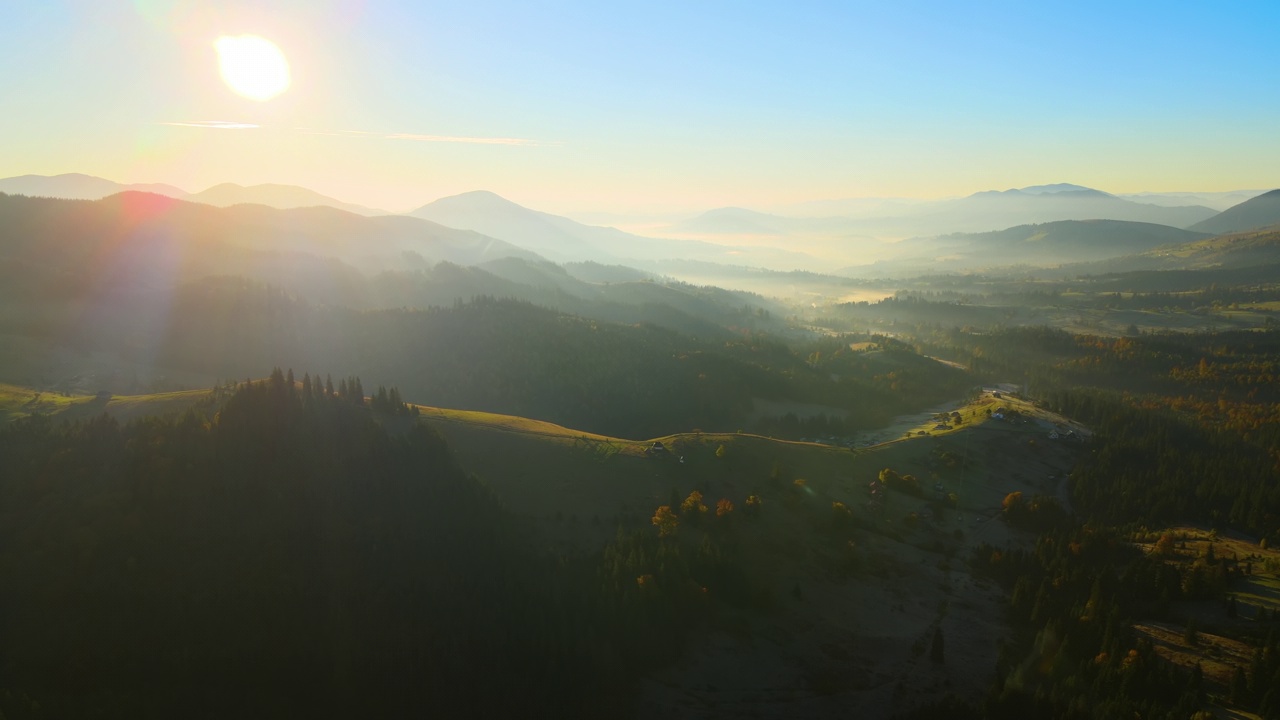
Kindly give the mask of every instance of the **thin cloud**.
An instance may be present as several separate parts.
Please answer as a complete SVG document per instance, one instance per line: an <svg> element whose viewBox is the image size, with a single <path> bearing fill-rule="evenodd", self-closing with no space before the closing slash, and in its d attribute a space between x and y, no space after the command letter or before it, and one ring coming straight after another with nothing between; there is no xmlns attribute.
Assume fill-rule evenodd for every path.
<svg viewBox="0 0 1280 720"><path fill-rule="evenodd" d="M341 137L380 137L380 134L366 131L335 130L324 130L300 127L293 130L310 135L330 136Z"/></svg>
<svg viewBox="0 0 1280 720"><path fill-rule="evenodd" d="M535 146L545 144L535 140L519 138L465 137L429 135L406 133L396 133L383 136L388 139L428 142L500 145L523 146Z"/></svg>
<svg viewBox="0 0 1280 720"><path fill-rule="evenodd" d="M309 128L294 128L300 132L312 135L347 137L373 137L383 139L425 142L521 146L538 146L557 143L547 143L535 140L522 138L450 136L410 133L380 133L367 131L345 130L332 131Z"/></svg>
<svg viewBox="0 0 1280 720"><path fill-rule="evenodd" d="M235 130L250 129L257 129L261 127L255 124L230 121L177 121L173 122L161 122L160 125L186 127Z"/></svg>
<svg viewBox="0 0 1280 720"><path fill-rule="evenodd" d="M354 130L330 130L302 127L294 127L291 131L309 135L340 137L357 137L424 142L536 147L547 146L561 146L562 142L547 142L524 138L451 136L410 133L383 133ZM162 125L216 129L254 129L262 127L256 124L224 121L187 121L183 122L163 122Z"/></svg>

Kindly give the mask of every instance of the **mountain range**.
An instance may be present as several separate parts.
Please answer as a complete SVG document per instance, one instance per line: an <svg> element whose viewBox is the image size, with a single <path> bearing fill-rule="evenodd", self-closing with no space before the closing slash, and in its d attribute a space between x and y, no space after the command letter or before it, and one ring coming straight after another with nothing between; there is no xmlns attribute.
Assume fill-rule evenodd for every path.
<svg viewBox="0 0 1280 720"><path fill-rule="evenodd" d="M1196 238L1171 232L1180 228L1207 234L1234 232L1280 223L1280 191L1200 194L1215 204L1240 197L1248 199L1222 212L1192 202L1199 196L1190 193L1148 194L1160 202L1140 202L1075 184L1059 183L977 193L955 200L900 202L890 200L826 201L805 207L850 210L852 215L796 216L729 207L711 210L645 236L530 209L483 190L438 199L402 216L344 202L298 186L263 184L248 187L226 183L192 194L170 185L125 185L86 174L47 176L28 175L0 180L0 193L95 200L123 192L147 192L198 204L235 208L243 218L274 208L298 212L286 222L264 220L263 229L245 231L255 244L270 240L291 253L317 249L365 271L389 268L394 262L427 263L443 260L471 264L507 257L624 266L665 274L681 272L672 262L827 272L839 267L864 267L874 274L942 259L954 269L988 265L996 246L1004 264L1086 262ZM362 214L378 221L369 226L353 222Z"/></svg>
<svg viewBox="0 0 1280 720"><path fill-rule="evenodd" d="M744 292L658 280L638 270L587 263L555 265L528 251L471 231L447 228L422 219L403 216L363 217L330 208L275 209L256 204L219 208L131 190L96 201L0 195L0 297L13 312L0 319L0 335L10 331L104 337L182 321L170 313L172 298L180 295L199 305L205 295L226 293L273 297L360 312L389 309L447 307L479 297L517 300L592 319L627 325L643 323L704 338L732 338L729 328L774 327L786 311L778 302ZM291 336L296 329L281 327L280 333Z"/></svg>
<svg viewBox="0 0 1280 720"><path fill-rule="evenodd" d="M843 274L899 275L944 272L957 272L1021 265L1042 267L1093 261L1141 253L1153 248L1197 241L1209 235L1157 224L1110 220L1066 220L1039 224L1021 225L998 231L981 233L956 233L935 237L909 239L897 243L898 254L894 258L867 266L846 268Z"/></svg>
<svg viewBox="0 0 1280 720"><path fill-rule="evenodd" d="M714 235L731 236L742 235L803 237L821 235L861 238L895 239L963 232L990 232L1021 225L1067 220L1104 219L1148 223L1184 228L1213 217L1218 211L1198 205L1168 206L1137 202L1087 187L1063 183L997 191L984 191L959 199L877 207L883 214L818 217L788 217L735 208L718 208L669 227L670 234Z"/></svg>
<svg viewBox="0 0 1280 720"><path fill-rule="evenodd" d="M1173 207L1200 205L1220 212L1265 193L1266 189L1253 189L1222 192L1150 192L1117 194L1117 197L1141 203Z"/></svg>
<svg viewBox="0 0 1280 720"><path fill-rule="evenodd" d="M94 176L76 173L70 173L52 176L26 175L0 179L0 192L13 195L85 200L96 200L125 191L149 192L176 198L186 198L190 193L171 185L155 183L149 184L124 184Z"/></svg>
<svg viewBox="0 0 1280 720"><path fill-rule="evenodd" d="M221 207L243 204L259 204L281 209L327 206L362 215L388 215L393 213L341 201L299 186L272 184L244 186L233 183L222 183L197 193L191 193L169 184L124 184L98 177L75 173L51 176L29 175L0 179L0 192L17 195L71 199L97 200L126 191L148 192L177 199Z"/></svg>
<svg viewBox="0 0 1280 720"><path fill-rule="evenodd" d="M591 226L563 217L526 208L488 191L475 191L436 200L413 211L409 215L452 227L472 230L519 245L555 261L592 261L606 263L622 263L651 270L655 261L671 259L751 265L784 269L810 268L820 263L817 259L804 253L784 248L732 245L677 239L644 237L609 227Z"/></svg>
<svg viewBox="0 0 1280 720"><path fill-rule="evenodd" d="M426 220L401 216L365 217L326 207L279 209L254 204L221 208L130 190L95 201L55 199L0 195L0 253L5 259L76 271L79 264L131 276L146 276L152 272L167 282L187 275L230 274L266 279L292 268L344 264L350 272L372 272L429 266L440 261L471 265L506 257L540 260L534 253L474 232L444 227Z"/></svg>

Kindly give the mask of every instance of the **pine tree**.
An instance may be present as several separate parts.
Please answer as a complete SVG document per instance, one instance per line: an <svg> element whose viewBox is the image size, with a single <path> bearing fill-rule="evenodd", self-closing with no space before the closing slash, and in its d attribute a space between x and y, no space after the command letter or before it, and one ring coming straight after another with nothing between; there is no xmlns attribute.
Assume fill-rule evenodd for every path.
<svg viewBox="0 0 1280 720"><path fill-rule="evenodd" d="M1248 698L1248 686L1247 677L1243 668L1239 666L1236 666L1230 686L1230 692L1231 702L1235 705L1239 706L1244 704Z"/></svg>

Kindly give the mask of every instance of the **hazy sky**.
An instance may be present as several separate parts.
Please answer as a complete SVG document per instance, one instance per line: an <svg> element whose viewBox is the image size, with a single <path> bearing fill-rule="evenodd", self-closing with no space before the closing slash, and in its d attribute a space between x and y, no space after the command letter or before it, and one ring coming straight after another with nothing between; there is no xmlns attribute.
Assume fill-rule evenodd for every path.
<svg viewBox="0 0 1280 720"><path fill-rule="evenodd" d="M217 0L16 0L0 4L0 176L82 172L126 182L169 182L195 192L218 182L301 184L345 200L401 211L467 189L489 189L529 206L554 212L699 210L724 205L762 207L814 199L867 196L936 197L1050 182L1074 182L1114 192L1280 187L1280 2L974 2L570 2L303 0L278 2ZM219 78L215 39L248 33L274 41L289 59L292 86L263 103L236 96ZM191 126L207 120L259 126L242 130Z"/></svg>

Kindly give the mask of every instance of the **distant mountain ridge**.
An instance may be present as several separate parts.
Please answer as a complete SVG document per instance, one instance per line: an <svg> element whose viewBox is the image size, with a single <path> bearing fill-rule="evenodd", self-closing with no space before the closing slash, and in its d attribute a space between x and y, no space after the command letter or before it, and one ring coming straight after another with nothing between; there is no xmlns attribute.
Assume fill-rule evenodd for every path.
<svg viewBox="0 0 1280 720"><path fill-rule="evenodd" d="M69 173L52 176L26 175L0 179L0 191L7 194L82 200L96 200L124 191L150 192L184 200L189 194L185 191L169 184L123 184L95 176L77 173Z"/></svg>
<svg viewBox="0 0 1280 720"><path fill-rule="evenodd" d="M948 203L937 212L925 216L936 227L952 226L949 232L985 232L1018 225L1073 220L1108 220L1149 223L1179 228L1184 228L1214 215L1215 210L1199 206L1165 207L1129 201L1098 190L1065 184L1011 190L983 192Z"/></svg>
<svg viewBox="0 0 1280 720"><path fill-rule="evenodd" d="M536 254L475 232L444 227L425 220L401 216L364 217L329 207L278 209L260 205L242 205L220 208L149 193L128 191L94 201L52 199L0 195L0 245L10 258L56 266L69 259L102 257L120 250L137 257L139 266L170 263L169 275L224 273L260 277L260 268L296 264L347 265L347 271L379 272L447 261L467 266L507 257L541 260Z"/></svg>
<svg viewBox="0 0 1280 720"><path fill-rule="evenodd" d="M823 234L852 238L865 237L895 238L995 231L1021 225L1073 220L1110 220L1147 223L1184 228L1214 216L1217 211L1207 207L1192 205L1167 206L1138 202L1068 182L1002 190L981 191L963 198L879 207L882 211L892 208L892 213L841 217L785 217L736 208L719 208L670 227L672 233L733 235L738 234L800 236ZM829 202L827 207L839 207Z"/></svg>
<svg viewBox="0 0 1280 720"><path fill-rule="evenodd" d="M1212 234L1230 233L1258 229L1280 224L1280 188L1258 196L1230 208L1215 216L1194 225L1189 229Z"/></svg>
<svg viewBox="0 0 1280 720"><path fill-rule="evenodd" d="M392 213L350 203L346 203L299 186L275 184L263 184L251 186L243 186L233 183L223 183L186 197L189 201L224 207L241 204L258 204L279 209L289 209L326 206L364 216L388 215Z"/></svg>
<svg viewBox="0 0 1280 720"><path fill-rule="evenodd" d="M582 237L589 233L589 226L574 227L576 223L548 214L528 209L489 191L479 190L439 199L410 212L410 216L425 219L450 227L469 229L495 237L512 238L510 241L554 260L592 258L595 248Z"/></svg>
<svg viewBox="0 0 1280 720"><path fill-rule="evenodd" d="M281 209L326 206L365 216L392 214L386 211L343 202L300 186L273 184L243 186L233 183L221 183L198 193L190 193L175 186L164 184L124 184L94 176L76 173L51 176L29 175L0 179L0 191L8 194L82 200L98 200L118 193L131 191L148 192L177 199L222 207L240 204L258 204Z"/></svg>
<svg viewBox="0 0 1280 720"><path fill-rule="evenodd" d="M1080 192L1097 193L1105 195L1111 195L1107 193L1083 186L1067 183L1057 183L1045 185L1030 186L1017 189L1017 191L1026 194L1050 194L1066 192Z"/></svg>
<svg viewBox="0 0 1280 720"><path fill-rule="evenodd" d="M1018 226L995 232L946 236L936 240L947 241L962 240L983 251L1007 253L1027 259L1032 257L1060 261L1075 258L1085 254L1113 256L1172 244L1189 242L1205 237L1205 234L1155 224L1108 220L1068 220L1039 224Z"/></svg>
<svg viewBox="0 0 1280 720"><path fill-rule="evenodd" d="M1220 212L1267 192L1266 188L1220 192L1148 192L1119 194L1118 197L1142 203L1174 207L1200 205Z"/></svg>
<svg viewBox="0 0 1280 720"><path fill-rule="evenodd" d="M846 268L842 273L856 275L861 271L873 270L880 274L906 274L942 271L958 272L1021 265L1044 267L1105 260L1110 258L1141 253L1159 247L1192 242L1206 238L1206 234L1156 224L1106 220L1067 220L1038 224L1027 224L987 233L956 233L936 237L908 239L898 244L901 252L898 258L862 268Z"/></svg>
<svg viewBox="0 0 1280 720"><path fill-rule="evenodd" d="M455 229L473 231L505 242L507 249L528 248L527 257L543 256L561 261L587 261L636 265L676 259L786 268L811 268L820 264L816 258L785 248L743 247L637 236L614 228L587 225L559 216L528 209L488 191L476 191L437 200L408 214ZM80 173L51 176L29 175L0 180L0 192L15 195L97 201L121 192L140 191L212 206L259 205L282 210L325 207L365 216L405 217L377 209L346 203L299 186L267 184L245 187L230 182L217 185L195 194L170 185L128 185Z"/></svg>
<svg viewBox="0 0 1280 720"><path fill-rule="evenodd" d="M775 247L741 247L687 240L677 240L639 236L610 227L591 226L563 217L527 208L488 191L480 190L439 199L412 211L410 216L429 220L450 227L473 230L531 250L554 261L591 261L609 264L619 263L645 268L660 260L677 259L753 265L764 267L807 268L819 264L816 259L803 253Z"/></svg>
<svg viewBox="0 0 1280 720"><path fill-rule="evenodd" d="M1068 199L1078 200L1083 199L1115 198L1115 196L1105 192L1072 184L1061 183L1059 184L1010 189L1002 191L993 190L989 191L981 191L970 195L968 199L986 199L1002 197L1007 198L1036 197L1050 197L1057 201Z"/></svg>
<svg viewBox="0 0 1280 720"><path fill-rule="evenodd" d="M967 233L999 232L1012 227L1067 221L1104 220L1144 223L1209 232L1228 232L1280 222L1280 215L1265 209L1269 193L1217 220L1215 209L1189 203L1195 198L1161 196L1161 204L1146 203L1073 183L1055 183L984 192L953 200L912 202L824 203L813 207L848 208L858 215L794 217L735 207L713 209L662 229L638 230L643 236L610 227L590 225L522 206L484 189L441 198L407 214L451 228L469 230L557 262L594 262L610 265L622 264L660 273L658 263L675 260L788 270L826 271L833 267L871 262L913 245L889 244L890 240ZM227 182L193 194L169 185L126 185L81 173L52 176L29 175L0 180L0 192L35 196L98 199L123 191L144 191L213 206L257 205L280 209L325 207L365 216L390 215L384 211L347 203L300 186L270 184L246 187ZM1234 195L1220 192L1215 202Z"/></svg>

